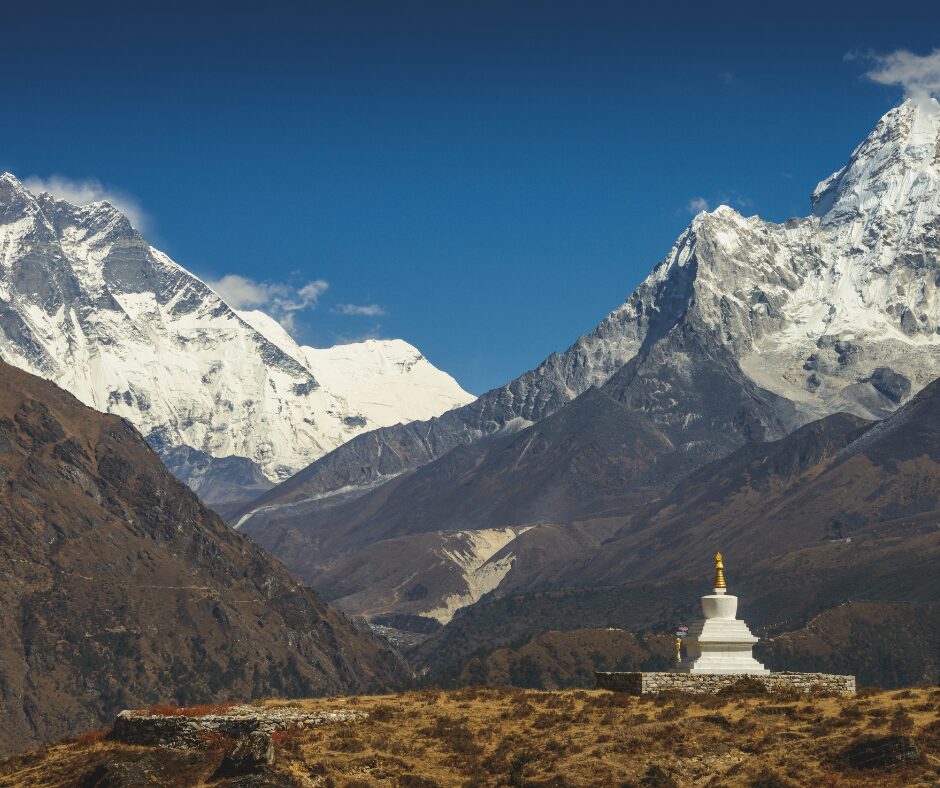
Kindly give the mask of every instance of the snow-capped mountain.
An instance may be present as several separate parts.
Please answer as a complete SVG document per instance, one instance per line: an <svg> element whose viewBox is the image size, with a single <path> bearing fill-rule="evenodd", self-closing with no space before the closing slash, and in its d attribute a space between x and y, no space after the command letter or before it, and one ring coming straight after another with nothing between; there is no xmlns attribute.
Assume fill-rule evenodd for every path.
<svg viewBox="0 0 940 788"><path fill-rule="evenodd" d="M53 381L93 408L127 417L165 456L182 446L213 458L248 458L270 481L280 481L361 432L405 421L430 418L472 399L450 376L436 369L412 346L400 340L366 342L323 350L298 346L277 322L261 312L240 313L229 307L210 287L149 244L120 212L105 201L79 207L45 194L34 195L9 173L0 175L0 355L8 362ZM185 468L192 458L180 459L177 465Z"/></svg>
<svg viewBox="0 0 940 788"><path fill-rule="evenodd" d="M940 374L940 143L940 104L907 102L887 113L843 169L821 183L813 195L814 214L780 224L742 215L727 206L699 214L629 299L571 347L503 387L437 419L379 430L352 440L259 498L236 522L308 581L318 583L359 613L428 613L459 592L452 584L417 600L408 597L409 583L429 588L438 566L439 543L449 532L537 525L503 547L498 559L516 557L502 584L529 570L533 555L552 554L561 536L538 523L569 523L587 516L624 512L671 489L695 469L748 443L778 439L820 416L845 410L867 419L885 417ZM387 555L392 546L408 558L407 573L380 573L371 556Z"/></svg>
<svg viewBox="0 0 940 788"><path fill-rule="evenodd" d="M321 496L338 489L370 489L378 482L426 463L460 445L500 433L522 429L555 412L592 386L600 385L679 326L723 352L752 384L779 396L784 430L827 413L846 410L865 417L883 417L940 373L940 302L938 298L940 235L940 104L908 100L887 113L842 169L822 182L813 194L813 215L779 224L743 215L727 206L697 215L666 256L626 302L564 352L551 355L537 368L430 423L413 422L363 435L324 457L260 499L258 505L267 506Z"/></svg>

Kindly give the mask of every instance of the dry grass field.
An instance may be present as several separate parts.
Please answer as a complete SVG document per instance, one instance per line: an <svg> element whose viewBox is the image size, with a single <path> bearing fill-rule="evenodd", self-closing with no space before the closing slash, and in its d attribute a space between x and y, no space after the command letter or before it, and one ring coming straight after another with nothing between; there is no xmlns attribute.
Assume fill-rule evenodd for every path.
<svg viewBox="0 0 940 788"><path fill-rule="evenodd" d="M453 691L417 691L394 696L345 697L294 702L267 700L266 705L295 705L311 711L342 707L365 710L370 716L363 722L275 734L276 764L263 773L212 779L230 741L207 740L202 750L177 750L123 745L98 732L0 761L0 786L279 786L525 786L749 786L760 787L937 785L940 781L940 688L863 692L856 698L800 698L733 693L715 697L665 696L639 698L603 691L538 692L506 688L472 688ZM856 754L854 767L845 754L860 743L888 738L899 763L885 765Z"/></svg>

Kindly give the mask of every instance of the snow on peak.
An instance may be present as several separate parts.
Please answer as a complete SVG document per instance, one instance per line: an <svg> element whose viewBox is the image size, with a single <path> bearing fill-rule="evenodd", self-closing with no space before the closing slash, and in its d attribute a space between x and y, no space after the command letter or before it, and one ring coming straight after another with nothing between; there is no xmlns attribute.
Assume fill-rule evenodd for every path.
<svg viewBox="0 0 940 788"><path fill-rule="evenodd" d="M0 176L0 354L9 362L57 383L90 406L128 418L160 451L186 445L216 457L242 456L258 464L270 480L281 480L363 431L415 419L430 418L473 399L448 375L434 368L409 344L397 341L360 343L319 351L299 346L277 322L261 311L235 312L208 286L141 238L124 214L105 201L76 206L47 194L33 195L9 172Z"/></svg>
<svg viewBox="0 0 940 788"><path fill-rule="evenodd" d="M894 375L907 379L913 392L940 375L940 146L940 104L934 99L923 102L907 101L885 114L868 137L854 150L846 166L819 184L814 194L814 215L777 224L755 216L745 217L727 205L696 216L665 258L608 322L619 324L637 349L652 336L661 336L679 324L705 332L731 350L746 373L760 386L788 399L813 418L835 410L849 410L865 417L881 417L899 404L881 381Z"/></svg>
<svg viewBox="0 0 940 788"><path fill-rule="evenodd" d="M919 101L909 99L885 114L868 137L853 152L846 166L818 184L812 195L813 213L827 223L856 221L874 212L889 211L903 211L914 203L921 205L928 199L936 203L940 176L940 158L938 154L938 136L940 132L940 104L934 99Z"/></svg>

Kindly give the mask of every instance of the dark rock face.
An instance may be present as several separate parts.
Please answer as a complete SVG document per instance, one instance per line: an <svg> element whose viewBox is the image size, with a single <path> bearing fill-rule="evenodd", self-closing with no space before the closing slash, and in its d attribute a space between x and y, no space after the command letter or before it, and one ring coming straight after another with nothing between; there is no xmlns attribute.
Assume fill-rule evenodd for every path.
<svg viewBox="0 0 940 788"><path fill-rule="evenodd" d="M208 505L245 503L274 486L263 474L260 467L246 457L229 457L219 458L187 446L164 447L154 446L171 472L188 486Z"/></svg>
<svg viewBox="0 0 940 788"><path fill-rule="evenodd" d="M910 395L911 389L911 383L906 377L886 367L878 367L867 380L877 390L896 403L900 403Z"/></svg>
<svg viewBox="0 0 940 788"><path fill-rule="evenodd" d="M155 774L155 770L148 764L144 762L126 762L117 761L101 764L86 776L82 784L82 788L142 788L153 785L159 778L159 774Z"/></svg>
<svg viewBox="0 0 940 788"><path fill-rule="evenodd" d="M126 421L91 410L55 386L0 362L0 430L6 449L0 456L0 623L4 636L0 649L0 751L9 751L106 723L121 709L173 699L183 705L263 695L308 695L394 686L406 677L400 661L385 644L334 611L249 540L229 528L168 472L139 435Z"/></svg>
<svg viewBox="0 0 940 788"><path fill-rule="evenodd" d="M275 764L275 752L274 745L271 735L260 731L256 731L238 740L234 748L225 754L213 778L218 779L263 773Z"/></svg>

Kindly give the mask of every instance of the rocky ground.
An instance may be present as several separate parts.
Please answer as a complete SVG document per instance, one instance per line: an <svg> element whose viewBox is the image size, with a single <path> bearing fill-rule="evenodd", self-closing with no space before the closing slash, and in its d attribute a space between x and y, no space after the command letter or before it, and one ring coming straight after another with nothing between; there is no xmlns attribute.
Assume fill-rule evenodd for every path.
<svg viewBox="0 0 940 788"><path fill-rule="evenodd" d="M281 720L309 714L323 723L251 734L237 740L221 734L204 735L194 747L136 746L116 740L113 730L95 732L0 762L0 786L272 785L293 786L566 786L595 785L650 786L881 786L936 785L940 777L940 689L864 690L854 699L751 694L741 689L706 699L680 695L635 697L602 691L545 692L471 688L451 692L419 691L399 695L265 702L251 707L258 716ZM223 706L191 710L194 719L217 719L229 713ZM179 714L173 708L148 709L149 717Z"/></svg>

